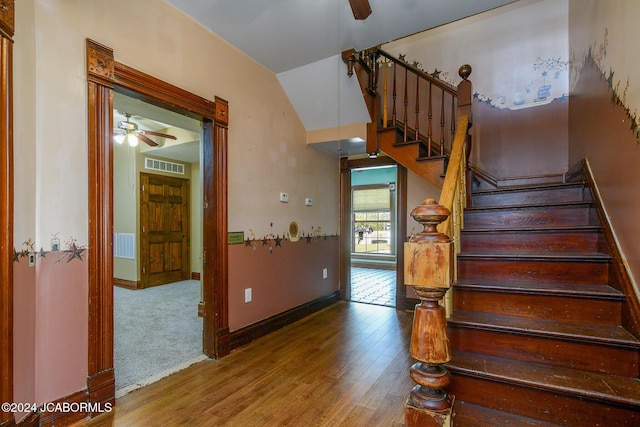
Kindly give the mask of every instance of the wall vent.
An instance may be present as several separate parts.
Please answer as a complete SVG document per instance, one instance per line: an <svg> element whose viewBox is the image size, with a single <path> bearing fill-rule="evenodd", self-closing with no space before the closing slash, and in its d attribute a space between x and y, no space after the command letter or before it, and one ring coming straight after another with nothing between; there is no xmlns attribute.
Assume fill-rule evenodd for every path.
<svg viewBox="0 0 640 427"><path fill-rule="evenodd" d="M183 175L185 174L184 168L183 164L176 163L150 158L145 158L145 168L147 169L165 172Z"/></svg>
<svg viewBox="0 0 640 427"><path fill-rule="evenodd" d="M114 257L129 259L135 259L135 233L114 233Z"/></svg>

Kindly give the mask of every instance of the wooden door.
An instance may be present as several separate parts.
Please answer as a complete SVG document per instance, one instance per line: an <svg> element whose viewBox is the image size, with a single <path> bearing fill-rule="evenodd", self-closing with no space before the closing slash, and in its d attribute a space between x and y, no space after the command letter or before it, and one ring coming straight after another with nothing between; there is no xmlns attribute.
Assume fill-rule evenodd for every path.
<svg viewBox="0 0 640 427"><path fill-rule="evenodd" d="M141 173L140 180L140 243L141 287L146 287L159 285L188 279L190 271L189 240L189 181L185 179L152 174Z"/></svg>

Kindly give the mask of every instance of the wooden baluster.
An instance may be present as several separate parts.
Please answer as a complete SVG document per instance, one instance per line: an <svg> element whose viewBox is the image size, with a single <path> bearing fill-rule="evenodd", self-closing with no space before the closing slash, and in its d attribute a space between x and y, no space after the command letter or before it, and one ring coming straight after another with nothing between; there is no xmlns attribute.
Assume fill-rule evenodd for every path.
<svg viewBox="0 0 640 427"><path fill-rule="evenodd" d="M397 122L397 111L396 106L397 92L397 88L396 73L397 65L394 61L393 66L393 80L392 103L392 125L395 129Z"/></svg>
<svg viewBox="0 0 640 427"><path fill-rule="evenodd" d="M427 126L428 124L427 133L427 156L431 158L432 146L432 139L433 135L432 122L432 98L433 86L431 82L429 84L428 113L428 121Z"/></svg>
<svg viewBox="0 0 640 427"><path fill-rule="evenodd" d="M404 92L404 99L403 103L404 107L403 120L403 141L407 143L408 137L407 139L408 129L408 111L407 113L408 107L408 70L405 66Z"/></svg>
<svg viewBox="0 0 640 427"><path fill-rule="evenodd" d="M437 231L436 226L449 217L450 211L437 203L434 199L427 199L411 211L411 216L425 227L423 231L413 236L405 245L405 260L404 265L406 285L412 286L421 300L420 304L416 305L410 347L411 356L419 361L410 368L410 376L417 384L412 390L405 404L405 421L408 426L417 427L439 427L452 426L451 416L455 397L447 395L445 388L450 383L450 374L443 365L451 359L446 331L446 318L445 309L439 303L443 298L451 285L453 277L453 243L448 236Z"/></svg>
<svg viewBox="0 0 640 427"><path fill-rule="evenodd" d="M446 94L443 88L442 93L441 101L440 120L440 155L443 156L444 154L444 148L445 140L444 136L445 122L445 115L444 117L445 109L445 98Z"/></svg>
<svg viewBox="0 0 640 427"><path fill-rule="evenodd" d="M387 85L387 74L388 62L386 58L384 59L383 66L383 122L383 128L386 128L388 125L388 117L387 98L387 94L388 90Z"/></svg>
<svg viewBox="0 0 640 427"><path fill-rule="evenodd" d="M419 86L420 76L416 74L416 86L415 113L415 135L414 140L419 140L419 111L420 113L419 101L420 97L419 96Z"/></svg>

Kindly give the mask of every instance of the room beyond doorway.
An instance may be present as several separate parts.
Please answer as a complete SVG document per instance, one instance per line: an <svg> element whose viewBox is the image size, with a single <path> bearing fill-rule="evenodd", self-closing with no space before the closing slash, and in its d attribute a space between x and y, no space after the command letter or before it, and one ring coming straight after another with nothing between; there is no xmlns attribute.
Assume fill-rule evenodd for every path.
<svg viewBox="0 0 640 427"><path fill-rule="evenodd" d="M351 231L350 235L351 301L396 307L396 265L397 207L396 197L397 165L386 165L355 169L351 171Z"/></svg>

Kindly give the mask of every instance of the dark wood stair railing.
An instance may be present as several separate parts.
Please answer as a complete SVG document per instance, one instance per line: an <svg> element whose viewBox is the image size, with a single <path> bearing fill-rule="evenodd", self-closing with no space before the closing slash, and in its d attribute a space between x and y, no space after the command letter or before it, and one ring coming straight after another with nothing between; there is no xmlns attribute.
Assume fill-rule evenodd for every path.
<svg viewBox="0 0 640 427"><path fill-rule="evenodd" d="M457 118L463 115L468 115L471 122L471 83L468 79L471 73L471 68L468 64L460 67L459 74L464 80L456 87L418 68L378 48L373 48L358 52L352 50L343 52L343 58L348 66L348 76L356 75L360 84L371 120L367 129L366 152L373 157L381 151L438 187L442 187L447 161L446 155L450 151L456 129Z"/></svg>

